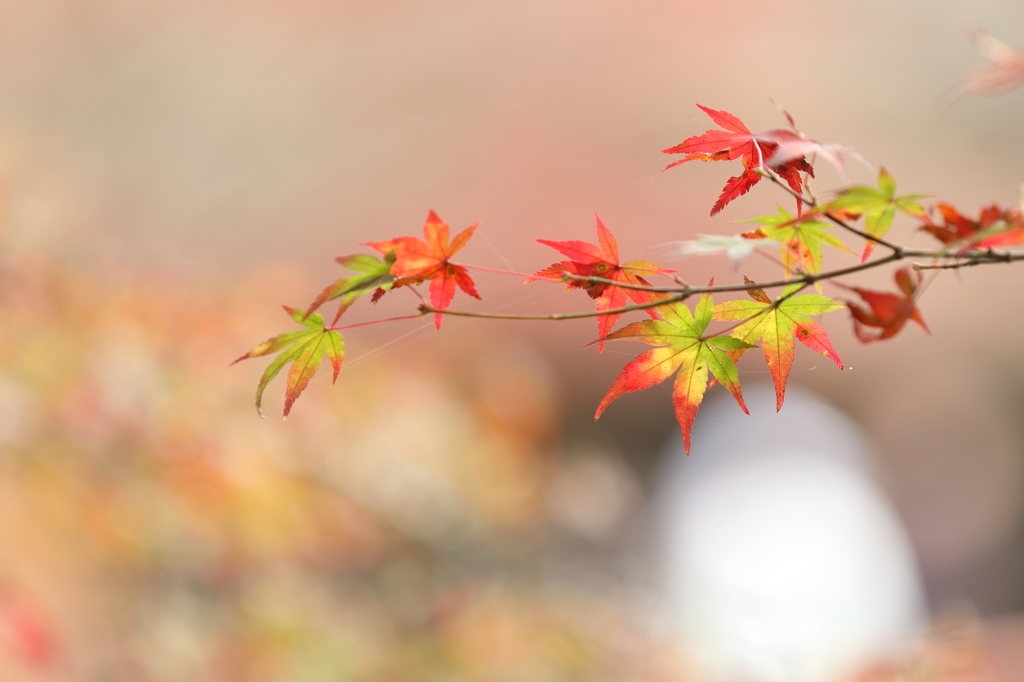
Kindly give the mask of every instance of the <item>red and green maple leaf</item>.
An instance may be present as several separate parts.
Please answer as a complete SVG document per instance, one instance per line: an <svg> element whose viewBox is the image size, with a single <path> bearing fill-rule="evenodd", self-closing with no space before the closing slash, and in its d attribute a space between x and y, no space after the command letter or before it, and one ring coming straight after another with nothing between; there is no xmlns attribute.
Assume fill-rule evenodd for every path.
<svg viewBox="0 0 1024 682"><path fill-rule="evenodd" d="M762 216L742 221L762 225L759 229L742 235L749 239L770 239L780 243L780 255L785 271L785 277L789 278L796 269L810 274L820 273L822 268L822 243L853 254L838 237L829 231L832 226L814 219L815 214L809 213L795 218L779 206L777 216Z"/></svg>
<svg viewBox="0 0 1024 682"><path fill-rule="evenodd" d="M818 209L818 213L830 213L843 218L857 218L864 215L864 230L869 236L881 239L886 235L894 220L897 211L918 218L926 218L926 211L917 200L926 196L918 194L896 196L896 182L884 167L879 170L878 189L867 186L854 186L841 191L836 198ZM875 241L867 240L861 261L866 261L875 246Z"/></svg>
<svg viewBox="0 0 1024 682"><path fill-rule="evenodd" d="M843 308L844 304L819 294L793 295L802 285L792 285L785 289L779 299L774 301L760 288L749 289L748 293L753 300L735 300L722 303L714 307L714 319L724 321L744 321L732 330L731 335L748 344L760 343L775 385L778 410L783 405L788 377L794 358L795 338L809 348L826 356L843 370L843 365L823 327L810 317ZM747 350L742 349L728 352L733 360L738 360ZM744 276L747 285L756 284Z"/></svg>
<svg viewBox="0 0 1024 682"><path fill-rule="evenodd" d="M646 261L638 260L620 264L617 242L612 233L608 230L599 217L595 215L598 239L598 245L577 240L567 241L554 241L542 239L536 240L555 249L570 259L553 264L533 274L526 282L542 280L551 281L562 281L565 276L597 277L632 286L651 286L642 274L671 274L676 271L662 268ZM651 303L651 292L606 283L567 279L567 289L583 289L595 300L597 312L620 309L627 305L627 299L637 304ZM621 312L598 316L598 331L601 338L608 335L615 323L622 316ZM658 316L651 310L647 310L653 319ZM603 350L603 343L598 343L599 351Z"/></svg>
<svg viewBox="0 0 1024 682"><path fill-rule="evenodd" d="M688 138L678 145L661 151L667 154L684 154L685 158L667 165L665 170L692 160L713 161L741 159L744 167L743 173L728 180L720 196L711 211L711 215L717 214L730 202L748 192L762 177L758 170L766 167L778 174L795 192L800 192L802 184L800 172L813 176L813 168L802 154L779 163L769 164L781 141L802 139L797 133L780 129L757 134L751 132L741 120L728 112L713 109L697 104L699 108L709 115L723 130L710 130L701 135Z"/></svg>
<svg viewBox="0 0 1024 682"><path fill-rule="evenodd" d="M258 413L263 416L261 404L264 391L267 385L287 364L291 363L287 378L283 415L287 417L295 401L304 390L319 368L323 355L327 355L333 366L333 381L337 380L344 354L344 342L341 332L325 328L323 318L318 314L283 306L285 310L293 320L303 325L306 329L284 333L268 339L231 363L231 365L246 359L279 353L267 368L258 383L255 400Z"/></svg>
<svg viewBox="0 0 1024 682"><path fill-rule="evenodd" d="M682 302L667 303L654 309L659 318L630 324L607 336L605 340L632 339L658 347L639 356L623 368L596 410L595 419L599 418L611 402L625 393L647 389L662 382L677 372L673 390L673 402L687 454L690 450L693 423L709 383L709 374L728 389L742 409L747 412L741 391L737 369L727 351L740 351L754 346L731 336L704 334L712 318L714 305L710 294L704 294L698 302L694 313Z"/></svg>
<svg viewBox="0 0 1024 682"><path fill-rule="evenodd" d="M995 204L985 207L976 221L962 215L951 204L939 203L937 207L944 221L940 224L928 219L921 229L929 233L945 245L960 244L963 250L993 248L1024 244L1024 216L1019 209L1001 207Z"/></svg>
<svg viewBox="0 0 1024 682"><path fill-rule="evenodd" d="M391 251L381 260L371 255L363 254L337 257L335 261L358 274L337 280L325 288L307 308L307 314L314 313L323 303L341 297L338 309L331 324L335 324L344 312L361 296L374 291L385 291L393 287L396 282L390 271L395 261L395 252Z"/></svg>
<svg viewBox="0 0 1024 682"><path fill-rule="evenodd" d="M390 275L396 279L393 286L430 280L429 294L431 306L441 311L449 307L457 286L467 294L480 299L473 281L465 267L450 262L450 258L466 245L480 223L476 223L462 231L449 241L450 227L431 210L423 227L425 240L410 236L405 236L378 242L368 242L364 244L386 255L394 252L394 262L390 268ZM435 327L440 330L444 314L435 312Z"/></svg>
<svg viewBox="0 0 1024 682"><path fill-rule="evenodd" d="M913 320L929 333L928 328L915 304L915 300L920 287L922 277L919 272L913 274L909 268L901 268L895 273L894 278L901 293L880 292L846 285L840 285L858 294L869 307L866 308L858 302L846 301L853 318L855 332L859 340L865 343L886 339L896 335L903 327L908 320ZM878 333L872 333L867 328L878 328Z"/></svg>

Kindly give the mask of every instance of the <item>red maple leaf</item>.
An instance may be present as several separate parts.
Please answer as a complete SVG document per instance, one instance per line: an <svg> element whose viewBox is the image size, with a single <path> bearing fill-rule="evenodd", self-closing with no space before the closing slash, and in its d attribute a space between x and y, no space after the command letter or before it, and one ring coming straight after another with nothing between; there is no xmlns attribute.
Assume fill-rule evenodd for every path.
<svg viewBox="0 0 1024 682"><path fill-rule="evenodd" d="M740 159L744 166L744 173L729 179L711 211L711 215L717 214L731 201L749 191L762 177L756 170L767 167L783 178L796 193L801 191L800 171L813 176L813 169L803 155L788 158L779 163L769 163L781 143L785 141L801 142L805 140L796 132L779 129L756 134L751 132L740 119L725 111L716 110L697 104L699 108L709 115L723 130L710 130L701 135L688 138L680 144L661 151L668 154L685 154L685 158L667 165L665 170L692 160L713 161Z"/></svg>
<svg viewBox="0 0 1024 682"><path fill-rule="evenodd" d="M450 257L464 247L480 223L475 223L458 234L449 242L449 226L431 209L423 227L425 241L416 237L406 236L379 242L367 242L366 245L385 255L394 250L396 261L391 265L390 274L397 278L396 286L410 282L417 283L430 279L430 303L435 309L446 310L454 296L456 285L471 296L480 299L472 279L464 267L449 262ZM440 329L444 315L435 312L435 327Z"/></svg>
<svg viewBox="0 0 1024 682"><path fill-rule="evenodd" d="M536 241L553 248L571 259L553 264L537 272L525 281L552 280L561 281L565 274L600 278L634 286L651 286L640 274L670 274L676 271L662 268L645 261L636 260L620 265L617 243L613 235L605 226L599 217L595 214L599 245L581 241L555 241L540 239ZM596 302L596 311L613 310L627 306L627 298L638 304L651 303L650 292L603 283L568 279L566 289L584 289ZM606 337L622 313L598 316L598 329L600 339ZM657 314L649 308L648 313L653 319L657 319ZM604 343L598 343L599 353L603 348Z"/></svg>
<svg viewBox="0 0 1024 682"><path fill-rule="evenodd" d="M952 244L958 242L966 242L962 250L991 248L1014 245L1024 243L1024 216L1020 210L1001 207L995 204L983 208L977 220L973 220L962 215L951 204L939 203L938 208L943 220L942 225L930 220L920 228L931 234L944 244Z"/></svg>
<svg viewBox="0 0 1024 682"><path fill-rule="evenodd" d="M868 309L856 302L847 301L854 323L854 330L859 340L865 343L886 339L896 335L908 320L913 320L923 327L926 332L930 332L915 304L916 295L920 287L921 273L912 274L909 268L901 268L895 274L894 278L902 294L876 291L836 284L856 292L868 306ZM869 332L867 327L874 327L880 329L878 333Z"/></svg>

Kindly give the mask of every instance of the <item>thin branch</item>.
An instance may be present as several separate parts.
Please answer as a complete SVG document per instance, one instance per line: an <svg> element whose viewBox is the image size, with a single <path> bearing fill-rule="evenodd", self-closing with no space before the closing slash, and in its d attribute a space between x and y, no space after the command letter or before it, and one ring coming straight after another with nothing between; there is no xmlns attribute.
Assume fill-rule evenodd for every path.
<svg viewBox="0 0 1024 682"><path fill-rule="evenodd" d="M544 315L503 314L495 313L480 313L447 309L438 309L427 304L421 305L419 309L423 314L434 313L448 315L486 319L517 320L532 320L539 321L589 318L610 315L621 314L638 310L644 310L664 305L683 301L693 294L690 292L682 292L667 298L605 311L593 311L574 313L560 313Z"/></svg>
<svg viewBox="0 0 1024 682"><path fill-rule="evenodd" d="M779 178L775 173L765 166L756 170L762 177L766 177L792 196L798 201L809 207L817 207L817 202L815 199L809 198L794 190L786 183Z"/></svg>
<svg viewBox="0 0 1024 682"><path fill-rule="evenodd" d="M413 287L409 287L414 294L420 299L421 303L426 304L426 300L416 287L417 286L411 286Z"/></svg>
<svg viewBox="0 0 1024 682"><path fill-rule="evenodd" d="M447 309L441 310L427 304L420 305L421 312L488 319L531 320L555 320L576 319L628 313L683 301L694 295L747 291L754 288L775 288L801 284L801 289L816 282L874 268L907 257L899 254L891 254L885 257L845 268L817 274L807 274L787 280L780 280L763 283L696 287L688 286L682 289L673 289L649 287L627 287L655 292L675 293L670 297L610 310L576 313L560 313L545 315L532 315L481 313ZM576 276L572 278L623 286L618 282L595 277Z"/></svg>
<svg viewBox="0 0 1024 682"><path fill-rule="evenodd" d="M892 244L893 252L887 256L863 263L815 274L806 273L796 277L752 284L701 286L658 287L629 284L594 276L576 275L562 275L566 280L579 281L616 286L626 289L674 294L666 298L604 311L534 315L483 313L436 308L424 302L419 309L422 314L432 313L486 319L529 320L559 320L587 318L628 313L683 301L695 295L740 292L757 288L768 289L800 285L797 289L779 300L779 302L815 283L875 268L890 263L910 258L941 260L950 257L948 250L935 251L908 249L900 245ZM1024 260L1024 253L999 252L990 249L983 252L961 254L960 258L967 258L956 263L928 265L914 264L915 269L949 269L987 263L1006 263Z"/></svg>
<svg viewBox="0 0 1024 682"><path fill-rule="evenodd" d="M825 217L835 224L867 241L875 243L890 249L895 253L902 253L903 247L888 241L883 238L873 236L851 225L829 213L824 213Z"/></svg>
<svg viewBox="0 0 1024 682"><path fill-rule="evenodd" d="M995 252L990 250L976 254L965 254L958 257L967 259L949 263L922 264L918 263L913 263L913 268L918 271L926 270L959 269L959 268L968 267L985 264L1002 263L1009 263L1024 260L1024 253L1000 252Z"/></svg>
<svg viewBox="0 0 1024 682"><path fill-rule="evenodd" d="M899 252L903 247L882 238L873 236L826 212L823 215L836 225L867 241L875 243L890 249L895 252ZM819 204L816 199L807 197L791 188L772 171L764 167L761 171L762 176L766 177L796 199L811 208L816 208Z"/></svg>
<svg viewBox="0 0 1024 682"><path fill-rule="evenodd" d="M613 285L628 289L662 293L677 293L686 292L690 294L719 293L746 291L756 288L774 288L785 287L795 284L809 284L838 277L873 268L909 257L924 258L933 257L940 258L940 252L904 250L899 254L894 253L879 259L843 268L815 274L806 274L788 279L775 280L754 285L743 284L729 285L673 287L648 287L640 285L632 285L594 276L574 275L572 279L585 281L597 284Z"/></svg>
<svg viewBox="0 0 1024 682"><path fill-rule="evenodd" d="M481 266L458 262L453 262L449 261L450 264L469 269L497 274L507 275L542 281L557 283L562 283L574 280L579 278L566 273L559 278L545 277L537 277L536 274L524 273ZM629 269L651 275L660 275L672 278L671 275L666 273L662 269L648 268L640 266L634 266L630 265Z"/></svg>
<svg viewBox="0 0 1024 682"><path fill-rule="evenodd" d="M621 282L597 276L577 275L571 275L565 274L562 281L566 282L573 281L582 282L592 284L602 284L619 287L625 289L643 291L654 293L678 293L693 290L689 285L683 284L676 286L667 286L661 287L657 286L633 284L625 282Z"/></svg>

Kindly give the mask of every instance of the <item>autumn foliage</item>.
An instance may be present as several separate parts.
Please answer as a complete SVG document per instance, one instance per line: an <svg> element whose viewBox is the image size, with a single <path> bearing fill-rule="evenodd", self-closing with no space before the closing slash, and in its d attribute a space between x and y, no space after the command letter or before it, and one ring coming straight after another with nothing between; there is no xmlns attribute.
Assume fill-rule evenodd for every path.
<svg viewBox="0 0 1024 682"><path fill-rule="evenodd" d="M536 240L555 249L570 259L553 264L529 277L526 281L555 280L564 279L568 289L585 289L591 298L595 299L597 312L616 311L627 305L627 298L637 304L647 304L651 302L650 283L641 276L656 274L669 275L676 271L664 269L645 261L634 261L620 265L617 242L600 218L596 216L599 245L578 241L553 241L541 239ZM598 317L598 338L607 338L622 312L611 312ZM646 311L654 319L658 319L658 315L651 307ZM604 348L600 341L597 345L599 352ZM573 274L589 279L574 279ZM606 283L592 278L611 281Z"/></svg>
<svg viewBox="0 0 1024 682"><path fill-rule="evenodd" d="M511 319L561 319L597 317L597 351L610 341L633 340L653 346L625 366L597 407L596 419L622 394L652 387L675 375L671 397L688 452L694 420L707 388L720 382L746 412L735 362L758 346L775 383L778 410L782 408L797 342L843 368L844 364L818 317L846 308L859 341L866 343L893 338L911 320L928 331L917 302L929 283L924 272L1023 259L1023 253L1005 250L1024 243L1024 219L1020 208L992 204L973 219L946 201L923 205L924 193L899 193L893 175L880 166L875 185L851 185L846 179L846 158L868 163L847 146L813 140L783 111L788 127L755 133L733 113L697 104L717 127L661 151L682 157L664 168L669 170L691 161L732 162L733 173L709 211L713 216L760 184L773 184L793 210L780 206L776 213L744 220L757 226L740 234L707 236L674 245L676 255L727 254L736 265L758 248L777 255L780 278L758 284L743 275L742 282L690 286L676 271L648 261L620 262L617 242L611 230L597 217L597 241L536 239L566 258L530 274L503 273L586 292L595 303L595 311L540 316L478 312L450 308L457 288L480 299L468 270L476 266L452 260L470 242L479 222L450 238L448 225L431 210L423 227L424 239L402 236L365 244L379 254L347 256L337 260L355 273L331 283L303 310L285 309L304 330L283 333L258 345L238 360L277 353L257 385L257 410L267 383L289 363L284 410L286 416L326 353L337 377L344 349L338 321L350 306L368 293L373 303L389 291L429 284L416 313L393 320L432 314L438 330L445 315ZM1020 80L1020 57L989 41L982 51L994 65L964 82L963 92L1000 88ZM877 291L838 281L842 277L907 260L913 263L895 270L895 291ZM897 218L938 241L933 250L911 249L889 238ZM827 161L847 184L827 192L812 186L818 162ZM835 251L861 255L859 264L829 269L825 265ZM330 327L314 311L332 299L342 299ZM613 329L622 316L637 312L650 318ZM824 282L837 286L845 298L825 296ZM774 299L766 290L780 290Z"/></svg>

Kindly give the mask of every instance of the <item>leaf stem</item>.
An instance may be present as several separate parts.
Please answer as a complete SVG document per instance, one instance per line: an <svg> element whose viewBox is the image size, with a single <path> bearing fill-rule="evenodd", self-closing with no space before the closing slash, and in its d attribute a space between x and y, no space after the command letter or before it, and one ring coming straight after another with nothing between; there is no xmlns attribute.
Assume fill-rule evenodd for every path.
<svg viewBox="0 0 1024 682"><path fill-rule="evenodd" d="M798 201L807 206L812 208L817 206L817 200L807 197L801 193L794 190L786 183L779 178L775 173L765 166L757 170L762 176L767 178L792 196Z"/></svg>
<svg viewBox="0 0 1024 682"><path fill-rule="evenodd" d="M873 236L851 225L829 213L823 215L835 224L867 241L875 243L890 249L895 253L902 251L903 247L888 241L883 238Z"/></svg>
<svg viewBox="0 0 1024 682"><path fill-rule="evenodd" d="M479 271L525 278L529 278L535 276L529 273L524 273L481 266L462 263L457 263L449 261L450 264L465 268ZM559 279L538 278L543 281L549 281L557 283L563 281Z"/></svg>
<svg viewBox="0 0 1024 682"><path fill-rule="evenodd" d="M414 314L381 319L341 326L333 326L326 328L329 331L339 331L354 328L402 320L419 318L426 314L422 311Z"/></svg>

